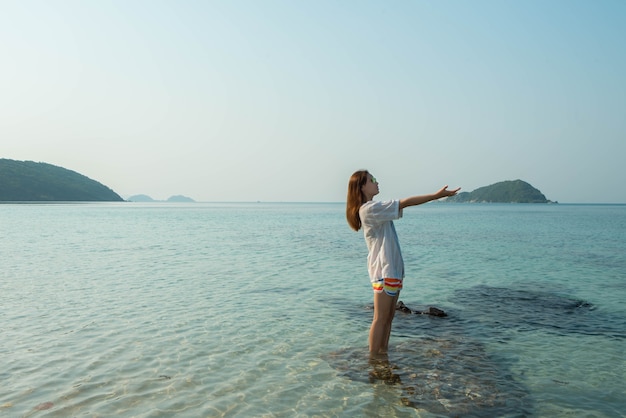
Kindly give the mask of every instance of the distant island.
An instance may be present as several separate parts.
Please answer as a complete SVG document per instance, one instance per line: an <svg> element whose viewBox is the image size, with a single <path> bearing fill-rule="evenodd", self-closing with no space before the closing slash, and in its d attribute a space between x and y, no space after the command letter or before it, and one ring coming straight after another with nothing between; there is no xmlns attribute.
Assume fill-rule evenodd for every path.
<svg viewBox="0 0 626 418"><path fill-rule="evenodd" d="M458 203L558 203L546 199L545 195L525 181L519 180L497 182L491 185L479 188L471 192L461 192L455 196L449 197L443 202Z"/></svg>
<svg viewBox="0 0 626 418"><path fill-rule="evenodd" d="M140 195L135 195L128 198L127 200L131 202L160 202L157 200L155 200L149 196L144 194L138 194ZM167 199L166 202L189 203L196 202L192 198L181 195L175 195Z"/></svg>
<svg viewBox="0 0 626 418"><path fill-rule="evenodd" d="M25 161L19 161L8 159L0 159L0 201L11 202L60 201L84 201L115 202L124 201L120 196L108 187L77 172L53 165L41 162Z"/></svg>

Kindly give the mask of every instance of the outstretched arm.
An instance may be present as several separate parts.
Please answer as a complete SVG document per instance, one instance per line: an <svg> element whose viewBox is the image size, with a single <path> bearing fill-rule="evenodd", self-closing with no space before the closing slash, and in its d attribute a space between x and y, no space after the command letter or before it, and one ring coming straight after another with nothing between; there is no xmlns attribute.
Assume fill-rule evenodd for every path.
<svg viewBox="0 0 626 418"><path fill-rule="evenodd" d="M433 194L414 196L406 198L400 200L400 209L411 206L419 205L425 203L445 197L452 196L456 195L460 188L460 187L452 190L448 190L448 184Z"/></svg>

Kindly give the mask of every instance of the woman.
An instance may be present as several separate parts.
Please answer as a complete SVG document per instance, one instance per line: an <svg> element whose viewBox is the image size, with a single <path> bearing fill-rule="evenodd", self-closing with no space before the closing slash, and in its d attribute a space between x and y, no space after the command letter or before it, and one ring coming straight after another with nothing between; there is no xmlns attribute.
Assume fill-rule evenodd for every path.
<svg viewBox="0 0 626 418"><path fill-rule="evenodd" d="M358 231L362 226L368 250L367 262L370 279L374 293L374 313L369 335L369 350L371 355L386 354L397 300L403 285L404 271L404 264L398 239L393 222L393 220L401 218L403 209L409 206L414 206L445 197L453 196L461 189L448 190L446 185L434 194L414 196L403 199L378 202L372 199L379 193L379 185L375 178L365 169L354 173L349 180L346 213L348 223L353 230Z"/></svg>

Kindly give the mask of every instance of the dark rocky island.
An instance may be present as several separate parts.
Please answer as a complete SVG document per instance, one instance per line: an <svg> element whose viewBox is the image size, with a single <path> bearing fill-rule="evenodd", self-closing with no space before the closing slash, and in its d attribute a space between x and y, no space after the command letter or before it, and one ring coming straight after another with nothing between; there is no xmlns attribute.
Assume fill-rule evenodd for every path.
<svg viewBox="0 0 626 418"><path fill-rule="evenodd" d="M0 159L0 201L11 202L60 201L90 201L111 202L124 201L119 195L106 186L74 171L42 162L24 161L19 161L7 159Z"/></svg>
<svg viewBox="0 0 626 418"><path fill-rule="evenodd" d="M528 183L521 180L514 180L512 181L503 181L487 186L479 188L471 192L462 192L454 196L445 199L444 202L461 203L557 203L546 199L545 195Z"/></svg>

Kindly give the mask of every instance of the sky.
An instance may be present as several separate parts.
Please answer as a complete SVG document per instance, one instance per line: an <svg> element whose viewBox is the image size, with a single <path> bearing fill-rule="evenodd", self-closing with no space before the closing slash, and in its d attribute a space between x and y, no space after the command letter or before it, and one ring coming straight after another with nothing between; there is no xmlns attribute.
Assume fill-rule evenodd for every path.
<svg viewBox="0 0 626 418"><path fill-rule="evenodd" d="M44 162L70 169L105 184L124 198L141 193L162 201L173 195L184 195L199 201L344 202L349 178L354 171L367 168L380 182L380 200L436 192L443 184L469 191L504 180L523 179L559 203L626 203L626 2L622 0L327 1L323 0L296 1L26 0L0 0L0 158Z"/></svg>

